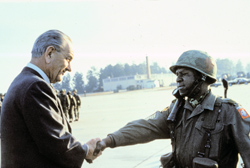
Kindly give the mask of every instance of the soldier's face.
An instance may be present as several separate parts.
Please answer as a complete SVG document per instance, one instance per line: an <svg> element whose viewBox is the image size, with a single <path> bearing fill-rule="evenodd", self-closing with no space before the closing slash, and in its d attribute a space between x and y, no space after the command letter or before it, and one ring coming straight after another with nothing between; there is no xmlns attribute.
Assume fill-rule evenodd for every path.
<svg viewBox="0 0 250 168"><path fill-rule="evenodd" d="M177 87L179 90L180 95L184 97L185 96L187 96L189 92L194 86L193 87L194 82L196 79L195 80L196 74L197 73L193 70L188 68L180 68L176 70L176 74L177 76L176 80L177 84Z"/></svg>

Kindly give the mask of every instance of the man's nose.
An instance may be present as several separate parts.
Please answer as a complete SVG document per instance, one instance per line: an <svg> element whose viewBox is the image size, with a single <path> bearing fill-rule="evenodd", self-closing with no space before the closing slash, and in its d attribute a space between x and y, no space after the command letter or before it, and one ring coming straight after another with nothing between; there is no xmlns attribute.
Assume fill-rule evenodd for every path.
<svg viewBox="0 0 250 168"><path fill-rule="evenodd" d="M70 62L67 67L67 69L70 73L72 71Z"/></svg>
<svg viewBox="0 0 250 168"><path fill-rule="evenodd" d="M182 77L178 76L176 78L176 82L181 82L183 80Z"/></svg>

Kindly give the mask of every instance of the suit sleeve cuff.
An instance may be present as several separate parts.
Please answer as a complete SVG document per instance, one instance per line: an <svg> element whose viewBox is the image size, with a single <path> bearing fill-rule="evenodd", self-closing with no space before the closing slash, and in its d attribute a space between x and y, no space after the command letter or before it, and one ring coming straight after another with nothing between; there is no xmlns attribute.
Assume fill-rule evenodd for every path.
<svg viewBox="0 0 250 168"><path fill-rule="evenodd" d="M89 149L88 145L87 144L83 144L85 145L82 145L82 147L84 150L85 152L86 150L86 157L88 155Z"/></svg>

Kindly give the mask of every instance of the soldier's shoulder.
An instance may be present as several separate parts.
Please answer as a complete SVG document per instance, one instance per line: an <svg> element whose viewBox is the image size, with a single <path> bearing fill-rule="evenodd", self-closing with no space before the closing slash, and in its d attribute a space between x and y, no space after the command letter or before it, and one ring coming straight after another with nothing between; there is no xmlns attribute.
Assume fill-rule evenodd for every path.
<svg viewBox="0 0 250 168"><path fill-rule="evenodd" d="M222 98L221 102L223 103L232 105L237 106L240 104L234 100L230 98Z"/></svg>
<svg viewBox="0 0 250 168"><path fill-rule="evenodd" d="M178 99L173 99L175 100L172 100L170 105L166 107L162 110L160 111L163 112L164 112L171 108L172 108L172 107L176 101Z"/></svg>
<svg viewBox="0 0 250 168"><path fill-rule="evenodd" d="M249 114L242 105L235 101L236 100L225 98L227 99L223 99L223 102L233 106L235 109L234 111L238 113L239 115L240 113L241 118L244 119L250 118L250 115Z"/></svg>

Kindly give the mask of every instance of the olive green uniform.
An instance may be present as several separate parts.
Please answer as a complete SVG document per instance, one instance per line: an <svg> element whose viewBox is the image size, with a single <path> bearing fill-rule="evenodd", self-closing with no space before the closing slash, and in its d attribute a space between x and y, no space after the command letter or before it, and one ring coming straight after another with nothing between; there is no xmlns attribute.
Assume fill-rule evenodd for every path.
<svg viewBox="0 0 250 168"><path fill-rule="evenodd" d="M209 111L213 113L219 112L216 120L215 129L211 131L211 147L209 157L210 158L218 162L220 168L235 168L238 160L238 153L240 153L246 168L250 168L250 117L244 109L236 109L240 107L237 103L224 99L218 104L216 100L216 96L210 92L206 97L201 104L194 108L189 104L187 100L185 102L184 107L179 115L175 128L176 163L181 168L192 168L192 161L194 157L197 157L197 154L200 150L200 145L202 142L204 136L205 130L203 126L205 111ZM158 139L170 138L170 130L169 125L167 122L167 118L170 113L174 103L173 101L170 107L160 112L156 112L153 118L137 120L129 123L124 127L110 135L114 142L114 147L143 143Z"/></svg>

